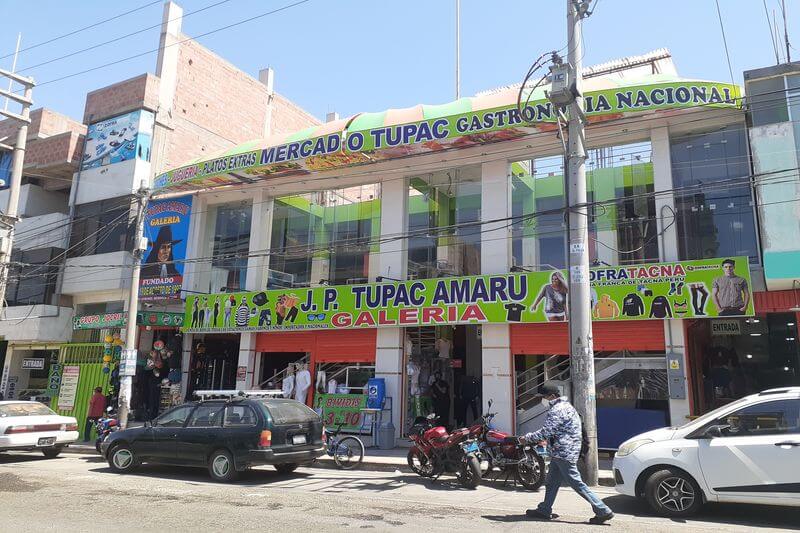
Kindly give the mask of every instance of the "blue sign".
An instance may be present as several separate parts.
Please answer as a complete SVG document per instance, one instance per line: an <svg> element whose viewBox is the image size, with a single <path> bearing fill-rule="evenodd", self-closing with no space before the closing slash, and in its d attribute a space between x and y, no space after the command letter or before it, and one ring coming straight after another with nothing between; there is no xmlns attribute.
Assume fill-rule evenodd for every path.
<svg viewBox="0 0 800 533"><path fill-rule="evenodd" d="M153 201L149 203L145 212L144 227L144 235L148 241L148 246L142 266L139 293L139 299L145 301L179 299L182 286L187 243L192 202L191 196Z"/></svg>
<svg viewBox="0 0 800 533"><path fill-rule="evenodd" d="M146 161L150 161L151 142L154 124L154 114L146 110L137 110L132 112L89 125L86 140L86 146L83 156L82 169L84 170L130 160L136 158Z"/></svg>
<svg viewBox="0 0 800 533"><path fill-rule="evenodd" d="M13 158L13 153L5 151L0 151L0 190L8 188L10 183L11 169L12 162Z"/></svg>

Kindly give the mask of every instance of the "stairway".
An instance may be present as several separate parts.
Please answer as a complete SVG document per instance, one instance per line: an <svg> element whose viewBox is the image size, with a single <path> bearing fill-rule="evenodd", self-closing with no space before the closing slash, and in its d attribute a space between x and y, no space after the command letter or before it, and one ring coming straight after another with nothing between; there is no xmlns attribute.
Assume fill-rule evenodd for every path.
<svg viewBox="0 0 800 533"><path fill-rule="evenodd" d="M276 372L270 377L260 383L259 386L260 389L264 389L269 382L275 383L275 387L280 388L281 384L286 376L288 368L288 364L287 367L281 370ZM294 367L298 364L308 364L310 360L310 354L306 354L305 356L298 360L293 363Z"/></svg>

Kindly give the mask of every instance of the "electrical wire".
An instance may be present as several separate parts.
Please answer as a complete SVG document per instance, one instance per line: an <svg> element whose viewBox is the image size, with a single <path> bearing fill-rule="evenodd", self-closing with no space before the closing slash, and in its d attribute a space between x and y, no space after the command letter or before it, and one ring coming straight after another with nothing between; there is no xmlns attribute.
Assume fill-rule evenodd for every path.
<svg viewBox="0 0 800 533"><path fill-rule="evenodd" d="M720 9L719 0L715 0L717 13L721 31L724 48L732 84L735 84L733 72L731 62L725 31Z"/></svg>

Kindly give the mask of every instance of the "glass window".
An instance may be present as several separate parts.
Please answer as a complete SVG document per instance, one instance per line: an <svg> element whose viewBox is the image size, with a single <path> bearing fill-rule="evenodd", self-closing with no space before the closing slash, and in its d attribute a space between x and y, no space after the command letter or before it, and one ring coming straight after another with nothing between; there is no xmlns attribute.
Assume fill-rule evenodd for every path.
<svg viewBox="0 0 800 533"><path fill-rule="evenodd" d="M755 436L793 434L800 434L800 400L794 399L786 399L756 404L749 406L717 419L714 424L728 427L722 431L724 436L732 437L737 436Z"/></svg>
<svg viewBox="0 0 800 533"><path fill-rule="evenodd" d="M289 196L276 199L273 213L269 282L270 288L281 288L311 286L322 284L351 284L368 282L370 252L378 250L377 241L380 230L380 184L370 184L361 186Z"/></svg>
<svg viewBox="0 0 800 533"><path fill-rule="evenodd" d="M408 211L408 268L409 278L428 278L461 275L475 275L480 273L481 211L481 167L477 165L456 169L446 170L411 178L409 184Z"/></svg>
<svg viewBox="0 0 800 533"><path fill-rule="evenodd" d="M784 92L785 86L783 76L750 82L746 85L747 100L750 106L752 125L758 126L789 121L788 110Z"/></svg>
<svg viewBox="0 0 800 533"><path fill-rule="evenodd" d="M302 403L294 401L264 401L263 403L270 413L275 424L287 424L309 422L320 419L317 413Z"/></svg>
<svg viewBox="0 0 800 533"><path fill-rule="evenodd" d="M122 251L129 251L132 245L135 226L131 209L131 197L127 196L122 198L117 198L84 204L76 206L72 226L68 257L73 257Z"/></svg>
<svg viewBox="0 0 800 533"><path fill-rule="evenodd" d="M756 234L750 178L750 166L744 126L734 126L716 131L672 139L671 146L673 185L678 191L675 195L676 219L679 236L679 251L682 260L748 255L752 261L757 261Z"/></svg>
<svg viewBox="0 0 800 533"><path fill-rule="evenodd" d="M224 423L225 427L246 426L252 426L256 424L257 420L255 413L252 408L246 405L228 405L225 410L225 416Z"/></svg>
<svg viewBox="0 0 800 533"><path fill-rule="evenodd" d="M180 406L164 413L156 419L155 424L160 427L183 427L187 418L194 407L193 405L187 405L183 406Z"/></svg>
<svg viewBox="0 0 800 533"><path fill-rule="evenodd" d="M12 254L12 262L24 263L21 265L12 265L9 269L9 280L6 297L9 306L21 305L52 304L61 263L64 256L64 250L57 248L43 248L32 250L14 250Z"/></svg>
<svg viewBox="0 0 800 533"><path fill-rule="evenodd" d="M224 404L201 404L195 409L190 418L187 427L218 427L221 425L222 417L222 412L224 408Z"/></svg>
<svg viewBox="0 0 800 533"><path fill-rule="evenodd" d="M252 204L248 203L222 205L212 208L213 231L209 235L210 244L206 247L211 253L210 283L209 292L213 293L224 292L234 292L244 290L247 276L247 268L250 240Z"/></svg>
<svg viewBox="0 0 800 533"><path fill-rule="evenodd" d="M12 403L0 405L0 418L23 416L45 416L56 415L53 411L43 404L36 402L29 403Z"/></svg>

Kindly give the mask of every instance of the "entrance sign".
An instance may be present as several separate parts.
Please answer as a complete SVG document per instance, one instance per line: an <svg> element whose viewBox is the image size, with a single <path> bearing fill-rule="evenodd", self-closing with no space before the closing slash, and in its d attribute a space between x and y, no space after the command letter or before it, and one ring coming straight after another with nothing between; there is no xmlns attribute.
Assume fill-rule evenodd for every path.
<svg viewBox="0 0 800 533"><path fill-rule="evenodd" d="M138 300L145 301L179 299L183 281L184 264L192 202L191 196L153 201L149 202L145 211L144 234L148 241L148 246L142 266Z"/></svg>
<svg viewBox="0 0 800 533"><path fill-rule="evenodd" d="M298 330L366 328L430 325L498 323L532 323L563 320L568 316L567 299L569 282L565 271L557 271L413 280L401 282L288 289L189 296L186 302L183 331L190 332L289 331ZM684 318L713 318L719 316L752 316L754 312L747 256L724 259L736 265L728 275L722 268L723 259L715 259L594 268L589 270L594 320L634 320Z"/></svg>
<svg viewBox="0 0 800 533"><path fill-rule="evenodd" d="M63 367L63 369L57 405L59 410L71 410L75 407L75 403L80 375L80 366L74 365L68 365Z"/></svg>
<svg viewBox="0 0 800 533"><path fill-rule="evenodd" d="M715 320L711 321L711 334L714 336L722 336L741 335L741 325L739 320L734 319L732 320Z"/></svg>
<svg viewBox="0 0 800 533"><path fill-rule="evenodd" d="M38 370L43 370L45 366L45 358L24 358L22 361L21 369Z"/></svg>
<svg viewBox="0 0 800 533"><path fill-rule="evenodd" d="M262 147L250 142L226 151L215 158L190 164L159 175L154 181L154 189L190 190L236 184L245 181L311 173L450 149L455 149L522 138L534 132L553 129L558 114L542 90L533 94L523 107L518 106L516 90L509 90L499 94L468 98L437 106L420 106L401 111L404 121L387 123L387 118L398 114L376 113L363 113L347 119L287 135L271 137ZM588 90L584 100L585 113L590 122L616 119L631 114L697 107L712 108L735 108L741 106L740 87L731 84L688 80L676 80L667 82Z"/></svg>

